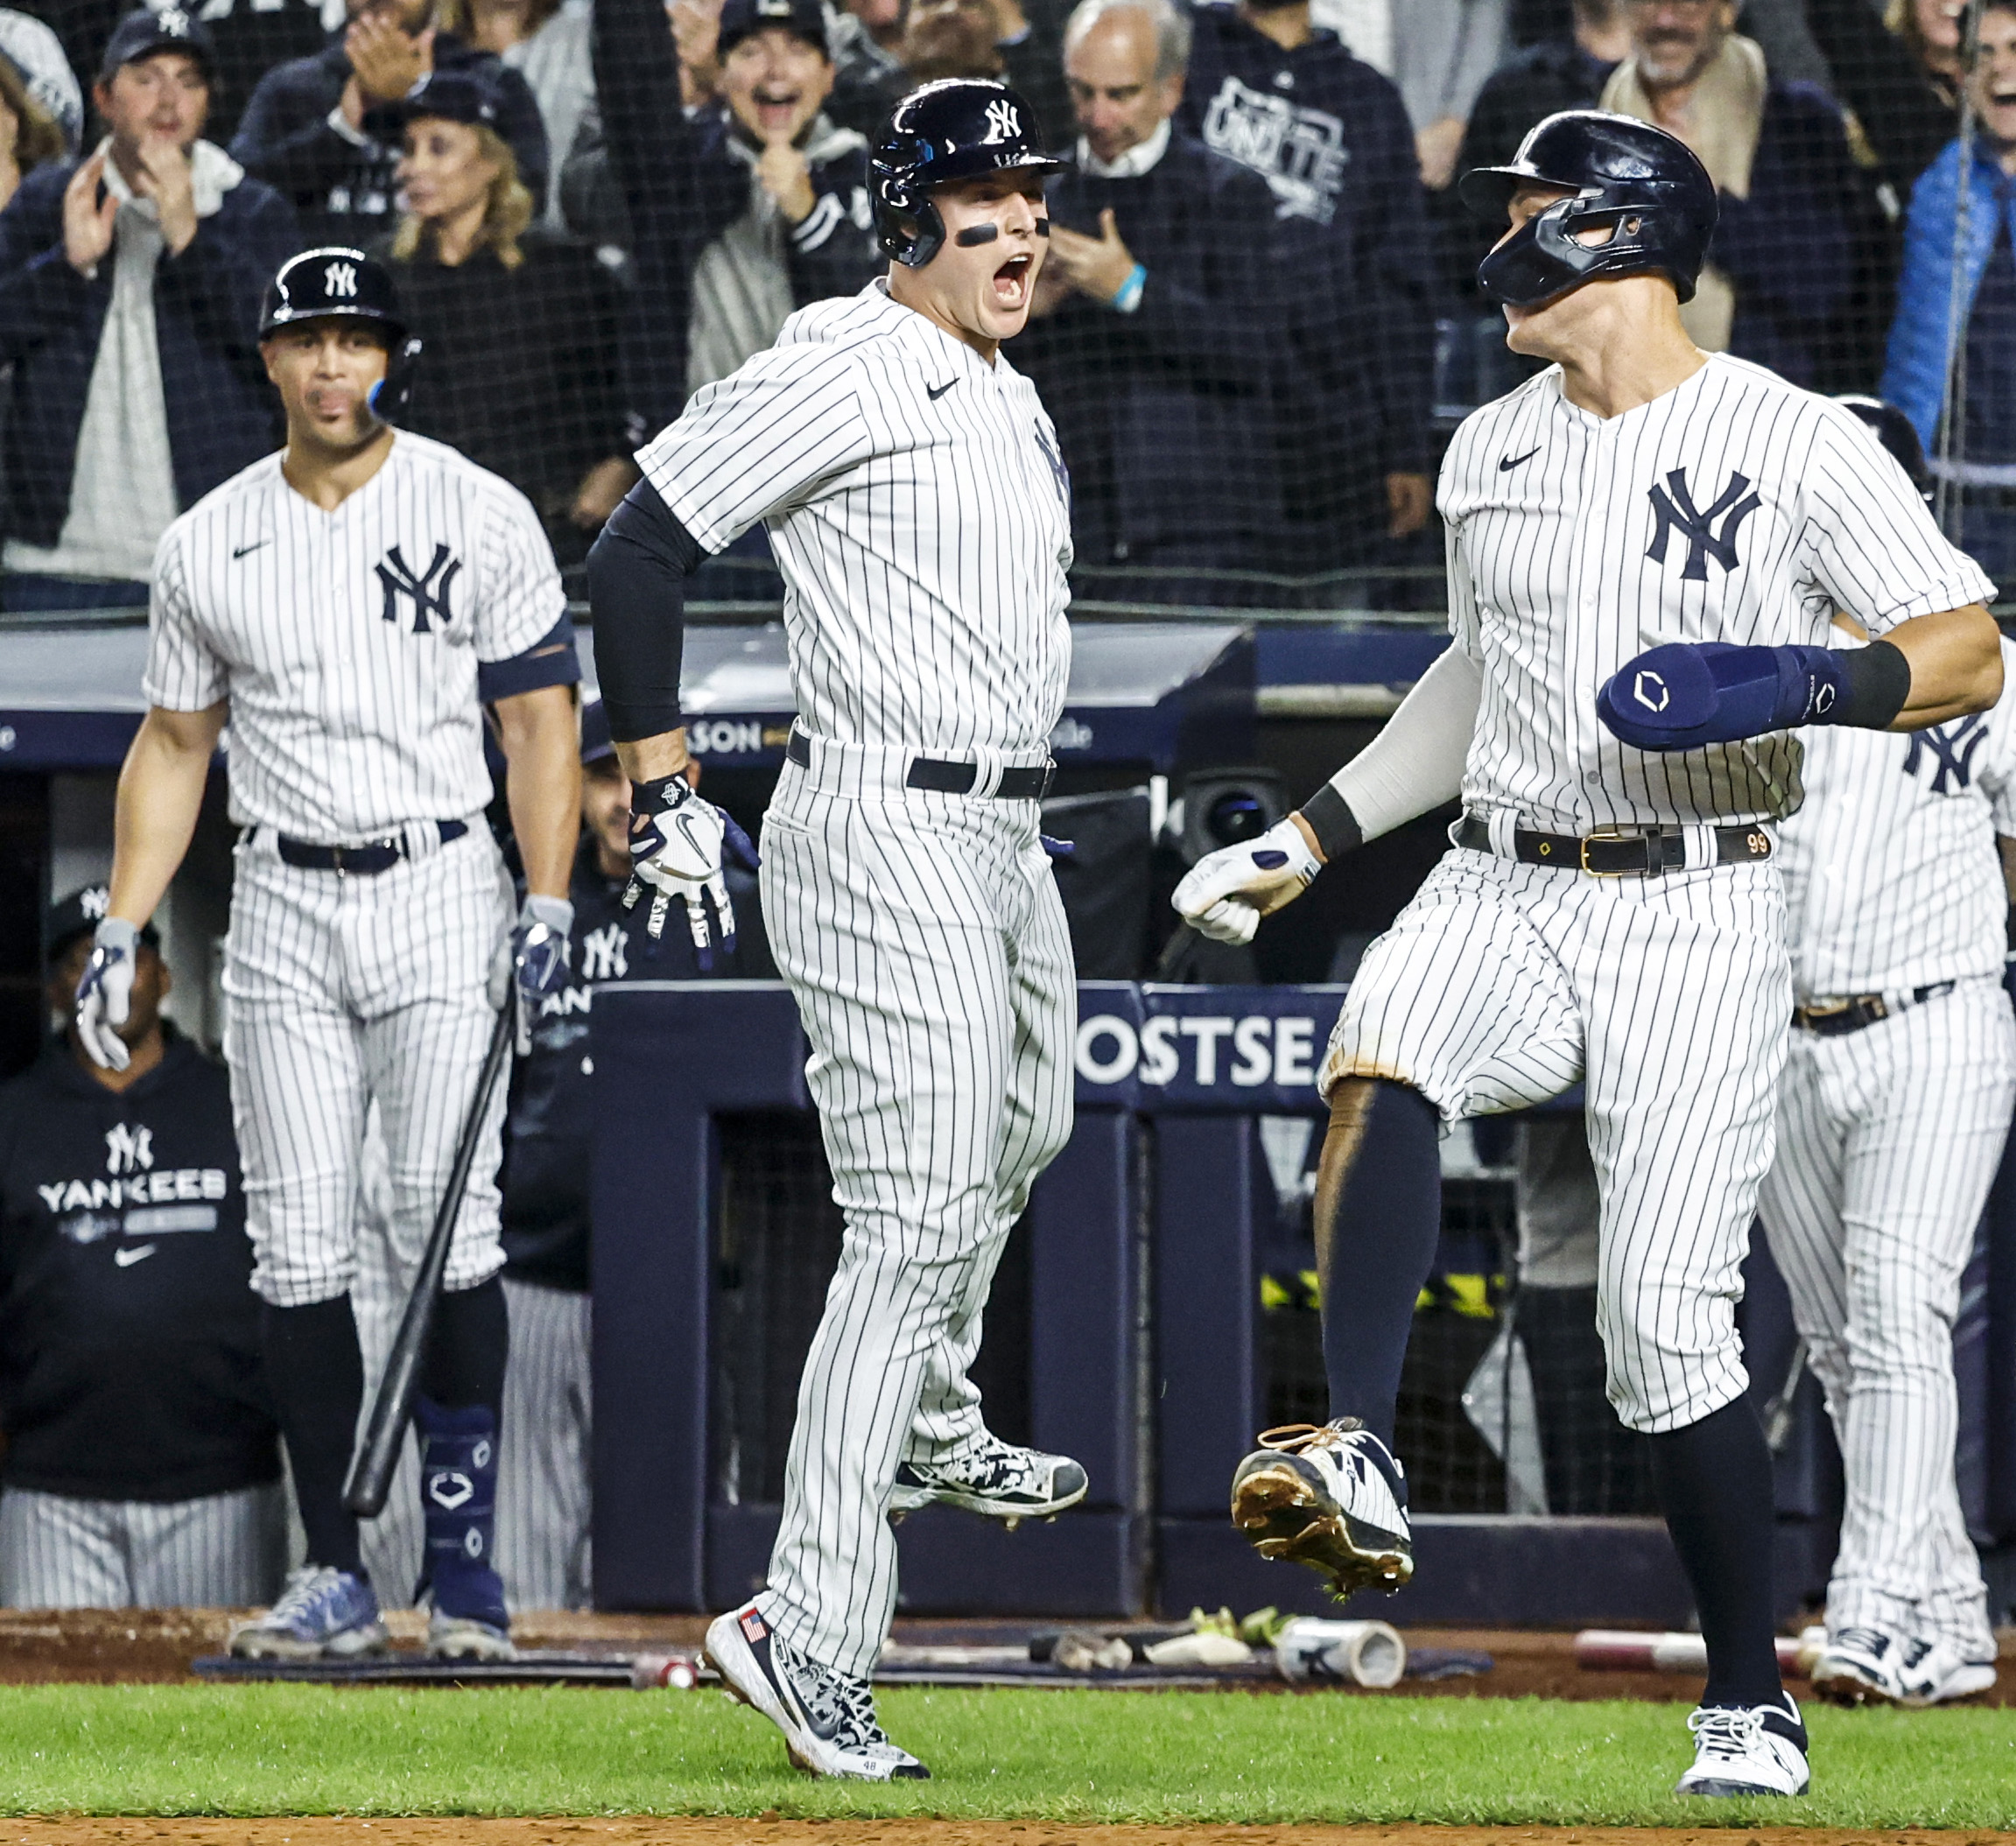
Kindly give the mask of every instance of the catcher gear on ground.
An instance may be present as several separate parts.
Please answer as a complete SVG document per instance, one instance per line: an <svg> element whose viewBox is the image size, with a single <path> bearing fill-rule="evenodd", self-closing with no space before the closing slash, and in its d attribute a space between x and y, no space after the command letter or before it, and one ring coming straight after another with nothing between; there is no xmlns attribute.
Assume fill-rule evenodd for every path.
<svg viewBox="0 0 2016 1846"><path fill-rule="evenodd" d="M927 83L898 102L870 153L870 185L879 242L885 253L907 267L921 268L931 261L946 242L943 219L928 195L933 186L1012 168L1047 174L1066 171L1068 160L1041 150L1035 137L1036 118L1017 92L997 81L956 78Z"/></svg>
<svg viewBox="0 0 2016 1846"><path fill-rule="evenodd" d="M1492 298L1506 305L1533 306L1598 277L1660 270L1672 281L1681 302L1691 299L1719 215L1716 188L1702 162L1681 139L1650 123L1597 110L1573 110L1549 116L1529 131L1509 165L1471 170L1458 183L1461 200L1474 215L1502 227L1511 199L1522 185L1567 187L1574 195L1542 209L1484 259L1478 270L1479 284ZM1587 245L1576 234L1594 229L1607 230L1607 240Z"/></svg>
<svg viewBox="0 0 2016 1846"><path fill-rule="evenodd" d="M1260 920L1301 895L1323 866L1291 816L1254 839L1207 853L1180 881L1171 897L1173 907L1200 933L1216 941L1240 944L1252 942Z"/></svg>
<svg viewBox="0 0 2016 1846"><path fill-rule="evenodd" d="M97 924L94 936L94 948L76 991L74 1016L79 1037L88 1056L103 1069L125 1070L129 1062L129 1049L116 1029L128 1021L140 932L137 926L123 918L106 917Z"/></svg>
<svg viewBox="0 0 2016 1846"><path fill-rule="evenodd" d="M371 410L382 421L396 422L410 399L413 368L422 349L422 341L409 336L392 276L384 266L355 248L332 246L306 250L287 260L269 285L263 304L258 337L263 340L289 323L336 317L367 319L383 327L388 350L386 376L371 393Z"/></svg>

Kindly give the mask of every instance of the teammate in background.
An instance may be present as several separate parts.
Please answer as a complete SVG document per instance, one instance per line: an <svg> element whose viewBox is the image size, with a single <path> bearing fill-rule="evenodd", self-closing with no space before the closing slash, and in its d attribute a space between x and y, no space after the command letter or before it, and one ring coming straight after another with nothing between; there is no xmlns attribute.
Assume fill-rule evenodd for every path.
<svg viewBox="0 0 2016 1846"><path fill-rule="evenodd" d="M693 979L704 971L685 930L643 941L636 913L622 903L630 880L630 786L616 759L604 706L592 702L581 712L582 835L571 883L575 949L565 983L543 999L514 1077L502 1178L503 1282L510 1318L510 1358L505 1378L498 1504L500 1569L511 1605L525 1609L586 1608L590 1601L590 1164L593 1129L588 1015L596 986L631 979ZM706 972L723 977L739 972L736 955L714 952Z"/></svg>
<svg viewBox="0 0 2016 1846"><path fill-rule="evenodd" d="M164 535L156 567L144 718L120 776L109 909L78 994L78 1033L95 1059L119 1069L138 936L187 848L219 736L228 719L231 811L241 822L224 972L226 1047L244 1169L264 1357L306 1533L307 1560L270 1613L234 1634L233 1651L256 1656L348 1655L383 1647L387 1637L342 1498L361 1405L363 1372L351 1303L360 1153L368 1103L376 1100L389 1156L395 1238L416 1263L439 1202L495 1014L513 982L532 1008L564 974L572 915L565 894L580 815L572 629L551 548L524 495L446 447L390 426L413 358L386 270L354 250L327 248L291 258L268 291L260 347L287 417L287 446L207 495ZM497 1426L508 1341L495 1180L503 1097L499 1086L460 1213L419 1388L430 1651L449 1657L506 1657L509 1618L491 1554ZM493 708L507 762L509 807L530 889L514 927L500 857L481 816L492 791L481 747L483 705Z"/></svg>
<svg viewBox="0 0 2016 1846"><path fill-rule="evenodd" d="M171 981L151 926L136 945L123 1070L105 1070L88 1056L74 1026L0 1093L0 1419L5 1433L4 1493L0 1495L0 1603L10 1607L235 1607L270 1599L284 1569L286 1535L277 1438L260 1368L256 1304L247 1286L252 1262L226 1075L159 1016ZM46 929L51 1011L67 1020L108 893L102 884L74 893L52 908Z"/></svg>
<svg viewBox="0 0 2016 1846"><path fill-rule="evenodd" d="M1479 276L1506 312L1510 347L1553 363L1461 425L1441 471L1453 644L1426 673L1377 741L1278 827L1200 862L1176 893L1177 908L1209 935L1241 941L1334 857L1461 793L1454 846L1360 965L1319 1078L1331 1111L1315 1206L1331 1423L1269 1436L1233 1477L1233 1520L1268 1554L1311 1563L1344 1591L1412 1574L1403 1475L1389 1450L1401 1356L1439 1232L1436 1141L1444 1122L1531 1105L1582 1082L1602 1205L1598 1309L1612 1406L1649 1443L1654 1486L1696 1598L1710 1663L1681 1793L1796 1794L1809 1785L1805 1730L1780 1680L1773 1637L1773 1478L1733 1321L1759 1186L1769 1164L1792 1001L1773 826L1799 804L1800 725L1913 730L1988 708L2003 678L1987 579L1941 537L1914 489L1849 411L1744 361L1698 351L1679 322L1717 221L1715 190L1694 154L1664 130L1616 116L1569 111L1536 126L1509 167L1472 170L1461 183L1466 205L1511 221ZM1837 607L1885 637L1851 653L1824 648Z"/></svg>
<svg viewBox="0 0 2016 1846"><path fill-rule="evenodd" d="M1846 1486L1841 1536L1827 1598L1827 1645L1811 1675L1816 1693L1844 1702L1939 1703L1992 1688L1997 1652L1977 1554L1968 1534L1955 1476L1958 1419L1951 1336L1963 1271L2016 1107L2016 1023L2003 981L2009 892L1995 836L2016 836L2016 700L2005 698L1991 712L1903 737L1821 729L1806 743L1806 804L1781 834L1796 1013L1778 1108L1777 1158L1760 1193L1760 1211L1839 1440ZM1847 399L1922 488L1929 480L1915 432L1901 411L1871 399ZM2016 649L2003 642L2005 674L2016 679Z"/></svg>
<svg viewBox="0 0 2016 1846"><path fill-rule="evenodd" d="M786 579L785 618L797 713L763 834L762 898L776 961L795 994L812 1050L807 1070L846 1232L803 1379L768 1590L709 1627L706 1651L731 1690L782 1728L794 1759L817 1773L877 1780L928 1773L880 1729L869 1681L896 1604L897 1549L886 1514L938 1500L999 1518L1051 1515L1083 1498L1087 1480L1078 1463L1007 1444L987 1430L968 1372L996 1262L1034 1180L1070 1134L1076 993L1065 918L1037 829L1068 670L1069 489L1050 418L999 347L1024 326L1045 247L1044 181L1062 163L1038 149L1023 99L997 81L948 78L899 102L871 158L870 179L889 273L856 295L799 310L772 347L705 390L637 458L645 473L590 554L596 657L619 756L634 786L633 861L639 880L685 902L700 935L719 881L725 818L689 787L678 697L683 579L761 519Z"/></svg>

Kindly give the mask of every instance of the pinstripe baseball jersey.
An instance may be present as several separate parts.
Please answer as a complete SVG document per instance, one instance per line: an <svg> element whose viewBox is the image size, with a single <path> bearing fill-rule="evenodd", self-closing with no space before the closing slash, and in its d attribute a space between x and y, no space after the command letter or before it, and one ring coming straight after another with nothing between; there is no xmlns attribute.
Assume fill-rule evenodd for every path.
<svg viewBox="0 0 2016 1846"><path fill-rule="evenodd" d="M844 742L899 745L951 755L982 748L1041 753L1061 712L1069 666L1070 489L1053 426L1031 384L1000 355L993 364L888 293L879 278L856 296L817 303L791 315L774 346L695 395L682 415L636 456L641 467L687 531L706 551L719 551L759 520L766 523L785 581L784 621L798 715L812 734Z"/></svg>
<svg viewBox="0 0 2016 1846"><path fill-rule="evenodd" d="M556 628L567 607L550 544L525 495L444 445L401 431L378 474L332 512L324 512L286 483L278 453L262 460L211 493L168 527L157 556L144 692L155 706L200 711L228 697L232 818L323 844L358 843L417 819L466 818L487 804L492 784L483 757L477 667L520 655Z"/></svg>
<svg viewBox="0 0 2016 1846"><path fill-rule="evenodd" d="M1484 693L1463 784L1472 811L1508 811L1528 823L1572 832L1603 825L1724 823L1782 818L1800 804L1802 742L1789 732L1684 753L1644 754L1622 744L1598 722L1597 690L1638 652L1672 641L1825 645L1833 613L1844 609L1875 635L1914 616L1991 600L1994 588L1977 566L1943 539L1908 479L1852 412L1741 360L1717 354L1693 377L1647 404L1605 420L1569 402L1556 367L1467 418L1450 445L1437 498L1448 530L1451 629L1483 669Z"/></svg>
<svg viewBox="0 0 2016 1846"><path fill-rule="evenodd" d="M1989 711L1907 735L1822 726L1806 737L1806 804L1781 832L1781 867L1786 884L1795 990L1800 999L1912 990L1948 979L2001 977L2005 956L2008 901L1995 835L2016 836L2016 698L2005 698ZM2016 685L2016 648L2002 642L2005 672Z"/></svg>

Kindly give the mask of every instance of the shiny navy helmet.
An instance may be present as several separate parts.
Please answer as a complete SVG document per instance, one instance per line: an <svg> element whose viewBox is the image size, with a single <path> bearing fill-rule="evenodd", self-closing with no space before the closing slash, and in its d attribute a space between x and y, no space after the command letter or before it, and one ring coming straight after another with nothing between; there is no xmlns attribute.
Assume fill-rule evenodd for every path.
<svg viewBox="0 0 2016 1846"><path fill-rule="evenodd" d="M922 268L943 248L945 234L942 217L928 194L938 186L994 172L1024 168L1045 175L1066 170L1069 161L1039 148L1035 114L1017 91L997 81L956 78L928 82L897 102L870 156L870 184L879 242L887 255L909 268Z"/></svg>
<svg viewBox="0 0 2016 1846"><path fill-rule="evenodd" d="M1934 481L1917 430L1906 412L1900 406L1865 394L1839 394L1833 400L1849 410L1874 433L1882 446L1903 468L1920 494L1929 502L1934 495Z"/></svg>
<svg viewBox="0 0 2016 1846"><path fill-rule="evenodd" d="M410 399L413 370L423 347L419 339L410 337L391 273L386 267L355 248L334 246L306 250L287 260L267 287L257 335L263 340L289 324L316 319L354 318L377 323L384 331L388 353L386 376L371 392L371 411L383 421L396 421Z"/></svg>
<svg viewBox="0 0 2016 1846"><path fill-rule="evenodd" d="M1480 263L1477 278L1486 295L1504 305L1534 306L1597 277L1657 271L1669 277L1682 303L1691 299L1717 224L1718 207L1715 186L1700 160L1676 136L1635 118L1594 110L1573 110L1549 116L1528 133L1510 165L1472 170L1459 182L1461 201L1473 214L1503 227L1511 199L1522 185L1565 187L1574 194L1539 211ZM1577 240L1577 231L1608 229L1607 240L1591 246Z"/></svg>

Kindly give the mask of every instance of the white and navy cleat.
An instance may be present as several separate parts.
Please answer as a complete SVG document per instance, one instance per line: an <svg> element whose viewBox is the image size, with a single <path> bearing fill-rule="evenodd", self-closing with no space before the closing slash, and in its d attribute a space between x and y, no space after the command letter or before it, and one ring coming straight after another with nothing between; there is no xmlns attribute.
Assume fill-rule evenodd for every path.
<svg viewBox="0 0 2016 1846"><path fill-rule="evenodd" d="M1969 1657L1948 1642L1918 1639L1907 1644L1899 1674L1903 1686L1901 1702L1908 1707L1921 1708L1979 1696L1995 1688L1998 1674L1993 1656Z"/></svg>
<svg viewBox="0 0 2016 1846"><path fill-rule="evenodd" d="M1267 1431L1235 1472L1231 1492L1231 1520L1264 1556L1302 1563L1331 1578L1332 1591L1341 1600L1368 1586L1395 1591L1410 1579L1414 1567L1403 1470L1381 1441L1353 1418L1341 1418L1322 1426L1294 1425Z"/></svg>
<svg viewBox="0 0 2016 1846"><path fill-rule="evenodd" d="M1687 1720L1696 1744L1696 1761L1675 1786L1676 1794L1717 1798L1791 1797L1806 1793L1809 1784L1806 1731L1791 1696L1781 1694L1781 1702L1757 1707L1705 1707L1696 1709Z"/></svg>
<svg viewBox="0 0 2016 1846"><path fill-rule="evenodd" d="M1813 1667L1809 1681L1816 1696L1848 1708L1869 1704L1900 1704L1907 1695L1903 1668L1910 1648L1903 1639L1871 1625L1846 1625L1830 1632Z"/></svg>
<svg viewBox="0 0 2016 1846"><path fill-rule="evenodd" d="M356 1576L328 1567L307 1565L289 1573L280 1598L262 1616L236 1625L229 1635L228 1652L236 1658L292 1660L355 1658L385 1653L390 1643L372 1587Z"/></svg>
<svg viewBox="0 0 2016 1846"><path fill-rule="evenodd" d="M938 1463L903 1462L898 1467L887 1510L896 1519L935 1502L1007 1522L1010 1529L1024 1519L1051 1519L1085 1499L1088 1484L1085 1468L1073 1459L1015 1445L987 1432L972 1449L956 1457Z"/></svg>
<svg viewBox="0 0 2016 1846"><path fill-rule="evenodd" d="M874 1781L929 1779L929 1770L917 1759L890 1742L876 1720L871 1683L804 1660L773 1632L753 1601L715 1619L707 1629L704 1653L731 1696L759 1712L782 1730L793 1765L816 1776Z"/></svg>

